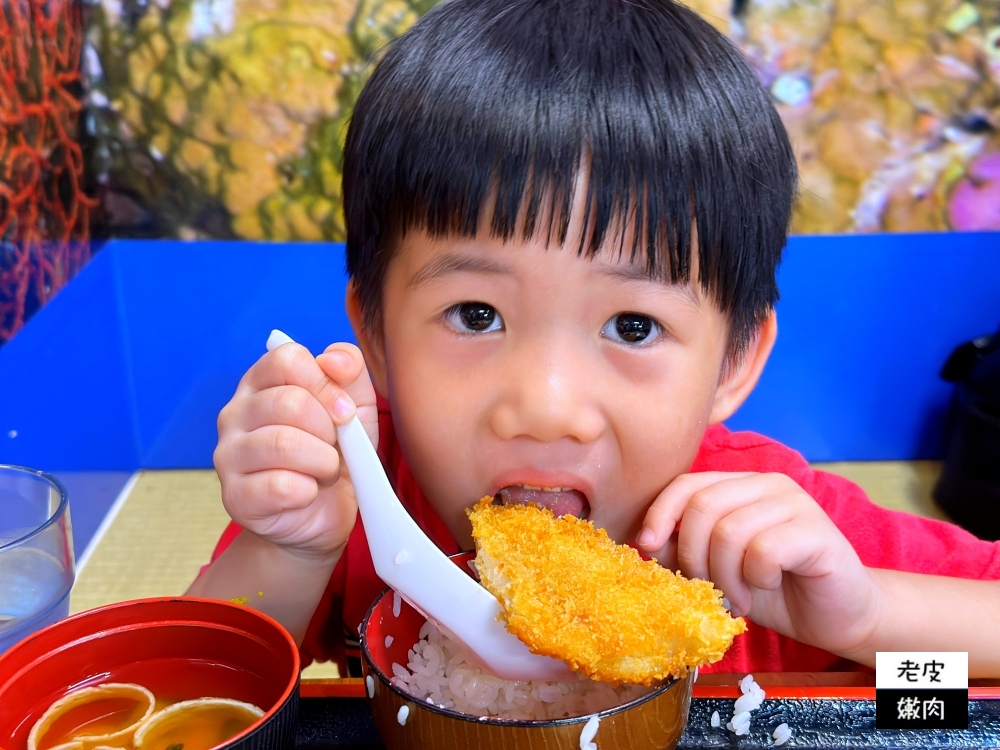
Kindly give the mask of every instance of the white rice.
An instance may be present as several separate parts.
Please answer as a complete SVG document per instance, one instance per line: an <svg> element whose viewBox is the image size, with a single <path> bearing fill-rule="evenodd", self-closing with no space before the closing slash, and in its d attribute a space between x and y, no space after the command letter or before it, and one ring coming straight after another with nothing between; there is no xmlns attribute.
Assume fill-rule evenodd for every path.
<svg viewBox="0 0 1000 750"><path fill-rule="evenodd" d="M374 694L374 681L371 675L367 675L365 679L366 686L369 699L373 698Z"/></svg>
<svg viewBox="0 0 1000 750"><path fill-rule="evenodd" d="M734 708L734 714L752 711L757 709L761 704L761 702L756 695L746 694L735 701Z"/></svg>
<svg viewBox="0 0 1000 750"><path fill-rule="evenodd" d="M409 708L406 704L400 707L400 708L397 714L397 721L401 726L405 726L406 721L408 717L409 712Z"/></svg>
<svg viewBox="0 0 1000 750"><path fill-rule="evenodd" d="M789 740L791 736L791 730L787 724L788 723L781 723L775 730L772 735L775 741L774 744L779 745L783 744Z"/></svg>
<svg viewBox="0 0 1000 750"><path fill-rule="evenodd" d="M384 642L385 648L389 648L391 645L394 639L392 635L387 635L385 638Z"/></svg>
<svg viewBox="0 0 1000 750"><path fill-rule="evenodd" d="M564 682L504 680L488 673L468 660L466 650L445 635L430 620L421 627L418 641L409 652L407 668L393 662L391 683L421 702L430 699L435 705L474 716L521 720L543 720L583 716L616 707L648 693L650 688L640 685L622 685L617 688L581 676Z"/></svg>
<svg viewBox="0 0 1000 750"><path fill-rule="evenodd" d="M751 712L758 709L762 704L765 697L765 692L756 682L752 675L748 674L741 680L739 684L742 695L735 701L733 718L726 724L726 728L738 736L748 734L750 722Z"/></svg>
<svg viewBox="0 0 1000 750"><path fill-rule="evenodd" d="M726 728L734 733L738 736L748 734L750 722L750 712L735 713L731 720L727 723Z"/></svg>
<svg viewBox="0 0 1000 750"><path fill-rule="evenodd" d="M401 598L398 592L393 591L393 616L398 617L400 613L401 609Z"/></svg>
<svg viewBox="0 0 1000 750"><path fill-rule="evenodd" d="M720 716L718 711L714 711L711 717L710 723L712 728L719 728L721 724L720 720Z"/></svg>

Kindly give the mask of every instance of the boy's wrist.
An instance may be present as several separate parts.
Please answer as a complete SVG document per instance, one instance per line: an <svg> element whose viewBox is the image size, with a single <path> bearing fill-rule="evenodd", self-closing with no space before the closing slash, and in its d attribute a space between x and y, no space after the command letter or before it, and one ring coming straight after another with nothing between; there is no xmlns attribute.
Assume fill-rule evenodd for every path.
<svg viewBox="0 0 1000 750"><path fill-rule="evenodd" d="M874 668L876 651L885 650L887 639L886 627L890 625L889 618L892 611L891 600L892 596L891 583L886 577L881 569L865 567L864 570L871 583L871 604L868 620L859 629L859 636L855 645L843 650L839 655Z"/></svg>
<svg viewBox="0 0 1000 750"><path fill-rule="evenodd" d="M342 556L346 543L334 549L313 548L279 544L266 539L244 528L243 533L247 535L249 541L264 554L313 568L333 568Z"/></svg>

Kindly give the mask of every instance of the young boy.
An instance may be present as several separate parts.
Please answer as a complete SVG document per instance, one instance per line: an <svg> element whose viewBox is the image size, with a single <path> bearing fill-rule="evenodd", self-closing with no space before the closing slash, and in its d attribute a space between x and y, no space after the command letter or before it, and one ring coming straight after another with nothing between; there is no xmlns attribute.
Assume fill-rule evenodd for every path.
<svg viewBox="0 0 1000 750"><path fill-rule="evenodd" d="M785 240L797 177L792 150L768 95L733 46L691 11L665 0L446 0L389 49L358 101L345 146L344 191L350 283L345 305L361 348L338 342L316 358L297 344L284 344L255 363L220 416L216 462L226 508L235 521L189 594L227 599L241 597L280 620L302 643L306 658L337 659L345 675L356 652L358 624L383 585L374 574L350 481L336 450L336 427L358 412L409 512L447 554L473 547L465 509L486 494L587 517L621 543L631 543L670 568L714 582L750 624L715 671L816 670L873 665L877 650L968 650L971 675L1000 675L1000 654L985 630L1000 614L1000 549L950 525L881 509L841 478L812 471L798 454L759 435L729 432L721 425L751 393L775 341L775 272Z"/></svg>

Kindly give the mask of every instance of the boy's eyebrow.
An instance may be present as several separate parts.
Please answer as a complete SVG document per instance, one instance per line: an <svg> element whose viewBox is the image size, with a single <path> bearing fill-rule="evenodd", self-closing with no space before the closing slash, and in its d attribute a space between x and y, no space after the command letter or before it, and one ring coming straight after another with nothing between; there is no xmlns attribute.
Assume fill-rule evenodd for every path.
<svg viewBox="0 0 1000 750"><path fill-rule="evenodd" d="M448 253L431 261L418 271L407 283L407 288L413 289L425 284L438 277L449 273L467 271L494 274L509 274L513 273L512 269L507 265L488 258Z"/></svg>
<svg viewBox="0 0 1000 750"><path fill-rule="evenodd" d="M452 272L474 272L492 274L514 274L513 269L508 265L489 258L452 253L446 253L423 266L407 283L407 288L411 290L430 282L434 279ZM701 302L691 284L671 283L662 279L653 278L644 270L636 266L616 265L601 263L595 263L596 270L602 275L623 281L659 284L675 292L694 305L699 306Z"/></svg>
<svg viewBox="0 0 1000 750"><path fill-rule="evenodd" d="M659 284L677 293L696 306L700 306L700 301L691 283L672 283L662 278L651 277L648 272L636 266L616 265L604 264L597 264L597 269L600 274L624 281Z"/></svg>

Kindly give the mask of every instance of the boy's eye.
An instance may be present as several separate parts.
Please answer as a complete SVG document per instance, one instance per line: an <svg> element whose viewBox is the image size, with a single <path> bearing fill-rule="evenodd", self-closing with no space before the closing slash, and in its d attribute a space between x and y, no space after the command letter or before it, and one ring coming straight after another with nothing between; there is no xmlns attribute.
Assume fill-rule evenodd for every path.
<svg viewBox="0 0 1000 750"><path fill-rule="evenodd" d="M491 332L503 329L503 321L498 312L491 306L485 303L477 302L468 302L455 305L446 312L446 318L451 325L461 332Z"/></svg>
<svg viewBox="0 0 1000 750"><path fill-rule="evenodd" d="M605 325L601 332L603 336L611 340L636 345L647 345L657 339L662 331L660 325L650 317L634 313L622 313L610 319Z"/></svg>

